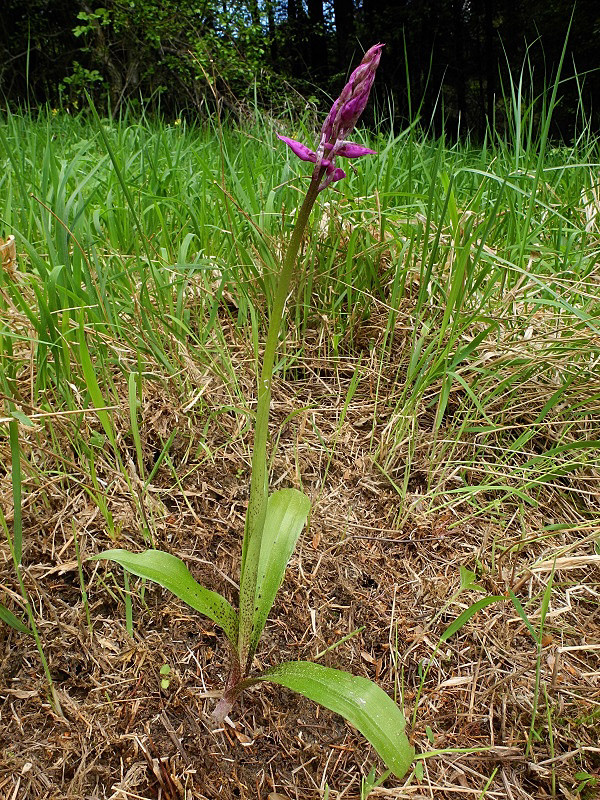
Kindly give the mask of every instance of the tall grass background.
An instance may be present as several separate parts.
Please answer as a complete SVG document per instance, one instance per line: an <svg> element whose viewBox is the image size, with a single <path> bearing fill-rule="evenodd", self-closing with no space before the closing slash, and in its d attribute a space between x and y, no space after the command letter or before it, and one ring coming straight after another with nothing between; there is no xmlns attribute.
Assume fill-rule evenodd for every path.
<svg viewBox="0 0 600 800"><path fill-rule="evenodd" d="M398 135L382 133L368 140L379 152L322 199L288 305L288 344L283 347L279 373L294 378L308 329L320 328L318 353L334 369L355 355L374 361L387 386L378 393L378 415L388 419L382 439L373 441L373 455L404 498L418 448L427 505L469 503L474 511L499 507L506 498L533 504L541 486L589 467L596 456L594 414L598 395L598 142L585 126L573 144L554 146L540 139L534 108L516 103L508 135L500 138L491 129L483 147L419 139L413 128ZM272 278L305 180L273 135L279 129L311 137L310 119L290 126L256 113L243 129L206 123L190 126L124 118L114 121L41 112L37 116L9 115L1 128L0 218L5 235L14 233L20 257L17 274L2 274L2 391L50 435L56 422L72 432L74 449L83 446L76 433L84 421L74 410L105 403L105 434L114 408L123 401L122 385L134 374L138 403L146 385L169 381L186 407L199 391L190 366L215 370L229 390L231 405L249 414L249 400L240 386L228 336L234 335L252 358L263 335ZM28 370L27 393L22 393L23 370Z"/></svg>

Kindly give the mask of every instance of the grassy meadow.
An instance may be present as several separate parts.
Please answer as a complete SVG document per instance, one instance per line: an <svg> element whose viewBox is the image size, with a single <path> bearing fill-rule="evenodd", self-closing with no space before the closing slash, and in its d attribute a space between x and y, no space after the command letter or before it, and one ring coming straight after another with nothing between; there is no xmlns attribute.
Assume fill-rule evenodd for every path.
<svg viewBox="0 0 600 800"><path fill-rule="evenodd" d="M287 657L318 660L372 678L403 705L419 760L403 782L387 778L370 796L401 798L592 798L600 785L600 463L600 145L584 124L574 143L558 146L548 139L550 103L540 111L514 104L505 135L491 131L483 145L452 144L417 131L358 133L379 155L363 159L318 199L288 302L273 390L271 484L301 488L312 497L311 519L286 575L257 658L263 667ZM125 117L117 121L51 111L0 119L0 236L15 235L17 260L5 259L0 276L0 513L0 604L35 632L35 637L0 622L0 796L26 798L366 798L371 767L384 770L364 739L341 718L277 687L249 693L218 732L209 716L226 680L227 644L211 625L157 586L126 576L116 565L86 560L107 547L160 547L181 556L201 583L236 601L252 445L256 374L278 263L311 172L274 136L276 131L313 143L320 121L250 113L242 125L207 119L194 125ZM15 569L9 543L22 545L22 567Z"/></svg>

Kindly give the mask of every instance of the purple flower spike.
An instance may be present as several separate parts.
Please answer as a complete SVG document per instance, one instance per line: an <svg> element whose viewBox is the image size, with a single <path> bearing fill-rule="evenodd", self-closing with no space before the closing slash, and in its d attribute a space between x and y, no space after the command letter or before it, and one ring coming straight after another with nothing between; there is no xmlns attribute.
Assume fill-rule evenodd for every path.
<svg viewBox="0 0 600 800"><path fill-rule="evenodd" d="M354 70L339 97L334 103L324 124L321 133L321 138L318 152L322 157L328 144L332 145L332 151L329 156L334 156L344 143L345 138L355 126L366 106L375 77L375 73L380 61L383 44L377 44L370 48L365 55L360 65Z"/></svg>
<svg viewBox="0 0 600 800"><path fill-rule="evenodd" d="M345 172L334 165L336 156L355 158L376 152L369 149L345 140L346 136L352 131L366 106L374 80L384 44L376 44L368 50L361 63L352 73L348 82L333 105L322 127L319 146L316 152L300 142L278 134L278 138L285 142L301 160L316 163L313 178L325 169L326 173L325 179L319 187L320 192L332 182L345 178Z"/></svg>

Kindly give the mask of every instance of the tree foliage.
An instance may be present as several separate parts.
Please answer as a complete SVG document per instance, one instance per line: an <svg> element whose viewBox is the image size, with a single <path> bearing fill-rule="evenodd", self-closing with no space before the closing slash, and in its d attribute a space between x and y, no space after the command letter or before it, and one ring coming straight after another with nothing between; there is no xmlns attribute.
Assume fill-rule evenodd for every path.
<svg viewBox="0 0 600 800"><path fill-rule="evenodd" d="M237 110L258 91L259 102L270 106L290 95L289 86L328 105L326 95L335 95L342 86L349 67L370 44L384 40L387 45L380 71L382 91L392 97L394 112L400 123L417 116L435 131L469 131L481 136L490 120L498 127L508 123L510 112L507 102L511 77L518 82L522 70L531 101L552 81L573 13L557 123L560 133L569 136L582 102L586 108L595 108L592 99L600 93L597 54L600 50L600 7L596 0L548 0L517 4L509 0L190 0L27 0L5 0L1 36L0 89L8 103L81 105L85 88L99 105L116 114L124 103L142 103L167 115L198 112L216 101Z"/></svg>

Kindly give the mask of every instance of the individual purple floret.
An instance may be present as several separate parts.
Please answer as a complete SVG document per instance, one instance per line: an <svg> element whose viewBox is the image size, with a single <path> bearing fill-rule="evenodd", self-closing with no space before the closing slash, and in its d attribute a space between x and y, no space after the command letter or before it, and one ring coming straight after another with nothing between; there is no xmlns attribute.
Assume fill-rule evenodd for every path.
<svg viewBox="0 0 600 800"><path fill-rule="evenodd" d="M349 158L355 158L376 152L359 145L346 141L345 137L352 131L366 106L384 44L376 44L368 50L361 63L352 73L349 80L333 105L322 128L320 142L316 152L300 142L278 134L278 138L285 142L295 154L302 160L315 163L314 176L325 170L325 179L319 187L319 192L327 187L330 183L344 178L346 174L342 169L335 166L335 158L339 156Z"/></svg>

